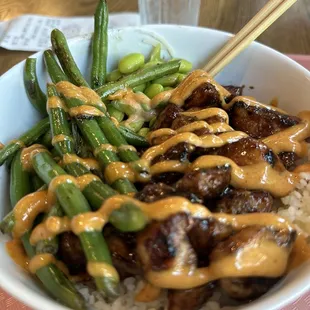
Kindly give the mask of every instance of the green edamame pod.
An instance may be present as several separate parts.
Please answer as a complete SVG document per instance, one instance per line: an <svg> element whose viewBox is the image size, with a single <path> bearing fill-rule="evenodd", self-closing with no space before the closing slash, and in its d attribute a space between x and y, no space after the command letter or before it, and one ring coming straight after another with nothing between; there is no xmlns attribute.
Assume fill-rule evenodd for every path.
<svg viewBox="0 0 310 310"><path fill-rule="evenodd" d="M181 62L179 70L180 73L187 73L191 71L193 66L192 67L192 63L186 60L182 59L181 58Z"/></svg>
<svg viewBox="0 0 310 310"><path fill-rule="evenodd" d="M143 128L141 128L138 133L140 136L145 137L146 137L150 130L149 128L145 127Z"/></svg>
<svg viewBox="0 0 310 310"><path fill-rule="evenodd" d="M141 68L144 64L145 60L144 55L140 53L131 53L122 58L119 63L118 68L121 73L125 74L129 74L134 72Z"/></svg>
<svg viewBox="0 0 310 310"><path fill-rule="evenodd" d="M164 90L164 87L160 84L154 84L156 83L152 84L146 88L144 92L145 94L146 95L151 99Z"/></svg>
<svg viewBox="0 0 310 310"><path fill-rule="evenodd" d="M125 113L117 109L113 106L110 104L109 106L108 104L107 110L110 116L115 118L118 122L120 122L124 119Z"/></svg>

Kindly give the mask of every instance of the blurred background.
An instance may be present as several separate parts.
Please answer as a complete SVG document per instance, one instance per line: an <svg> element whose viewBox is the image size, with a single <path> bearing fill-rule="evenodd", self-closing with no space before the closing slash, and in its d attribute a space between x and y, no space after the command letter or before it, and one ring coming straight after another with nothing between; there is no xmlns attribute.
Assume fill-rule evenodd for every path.
<svg viewBox="0 0 310 310"><path fill-rule="evenodd" d="M310 0L300 0L260 37L259 41L284 53L289 54L310 54ZM235 33L243 27L246 23L268 0L201 0L200 14L199 19L199 26L206 27L210 27ZM38 14L54 16L82 16L93 15L98 0L0 0L0 21L5 21L24 14ZM6 71L15 64L32 53L26 52L8 51L0 47L0 75ZM138 0L107 0L110 12L114 13L119 12L138 12Z"/></svg>

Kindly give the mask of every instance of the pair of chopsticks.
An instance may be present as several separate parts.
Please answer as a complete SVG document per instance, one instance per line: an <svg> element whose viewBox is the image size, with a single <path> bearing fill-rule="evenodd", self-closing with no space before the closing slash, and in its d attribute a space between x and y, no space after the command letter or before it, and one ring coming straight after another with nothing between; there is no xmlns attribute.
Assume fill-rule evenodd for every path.
<svg viewBox="0 0 310 310"><path fill-rule="evenodd" d="M225 45L207 64L203 69L208 72L211 76L215 76L242 51L259 36L273 23L294 4L298 0L270 0L233 38L228 41Z"/></svg>

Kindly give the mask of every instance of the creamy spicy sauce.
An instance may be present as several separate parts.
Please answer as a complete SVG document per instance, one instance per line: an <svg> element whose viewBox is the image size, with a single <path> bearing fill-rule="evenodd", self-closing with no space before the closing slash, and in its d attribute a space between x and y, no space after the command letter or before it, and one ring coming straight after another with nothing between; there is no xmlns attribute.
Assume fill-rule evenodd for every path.
<svg viewBox="0 0 310 310"><path fill-rule="evenodd" d="M21 158L22 167L24 171L32 171L33 169L31 159L32 154L40 152L48 152L46 148L43 146L39 144L35 144L31 146L22 150L20 158Z"/></svg>
<svg viewBox="0 0 310 310"><path fill-rule="evenodd" d="M13 239L13 240L6 242L6 250L9 255L15 263L16 264L25 270L28 271L29 260L27 255L23 247L22 243L20 239Z"/></svg>

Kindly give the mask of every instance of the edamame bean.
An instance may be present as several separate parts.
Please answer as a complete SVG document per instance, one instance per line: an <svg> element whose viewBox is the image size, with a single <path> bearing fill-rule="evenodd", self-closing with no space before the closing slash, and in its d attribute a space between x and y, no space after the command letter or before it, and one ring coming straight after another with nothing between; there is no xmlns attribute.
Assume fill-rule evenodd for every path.
<svg viewBox="0 0 310 310"><path fill-rule="evenodd" d="M181 62L179 70L180 73L187 73L191 71L192 69L192 63L186 60L182 59Z"/></svg>
<svg viewBox="0 0 310 310"><path fill-rule="evenodd" d="M144 83L142 84L137 86L133 88L133 90L135 93L138 92L143 92L144 91L146 87L146 83Z"/></svg>
<svg viewBox="0 0 310 310"><path fill-rule="evenodd" d="M153 84L152 84L146 88L144 92L145 94L146 95L151 99L164 90L164 87L160 84L155 83Z"/></svg>
<svg viewBox="0 0 310 310"><path fill-rule="evenodd" d="M119 63L118 68L121 73L125 74L129 74L134 72L141 68L144 64L145 60L144 55L139 53L131 53L122 58Z"/></svg>
<svg viewBox="0 0 310 310"><path fill-rule="evenodd" d="M107 106L107 109L110 116L115 118L118 122L121 122L124 118L124 113L120 111L110 104L110 105Z"/></svg>
<svg viewBox="0 0 310 310"><path fill-rule="evenodd" d="M114 70L107 75L107 81L109 82L113 82L119 80L122 76L121 72L117 69L115 70Z"/></svg>
<svg viewBox="0 0 310 310"><path fill-rule="evenodd" d="M152 82L155 84L160 84L164 87L170 86L171 87L176 85L178 81L179 75L179 73L173 73L175 74L168 75L161 78L157 79Z"/></svg>
<svg viewBox="0 0 310 310"><path fill-rule="evenodd" d="M140 136L145 137L146 137L150 130L149 128L145 127L143 128L141 128L138 133Z"/></svg>
<svg viewBox="0 0 310 310"><path fill-rule="evenodd" d="M164 91L167 91L175 89L172 87L164 87Z"/></svg>

